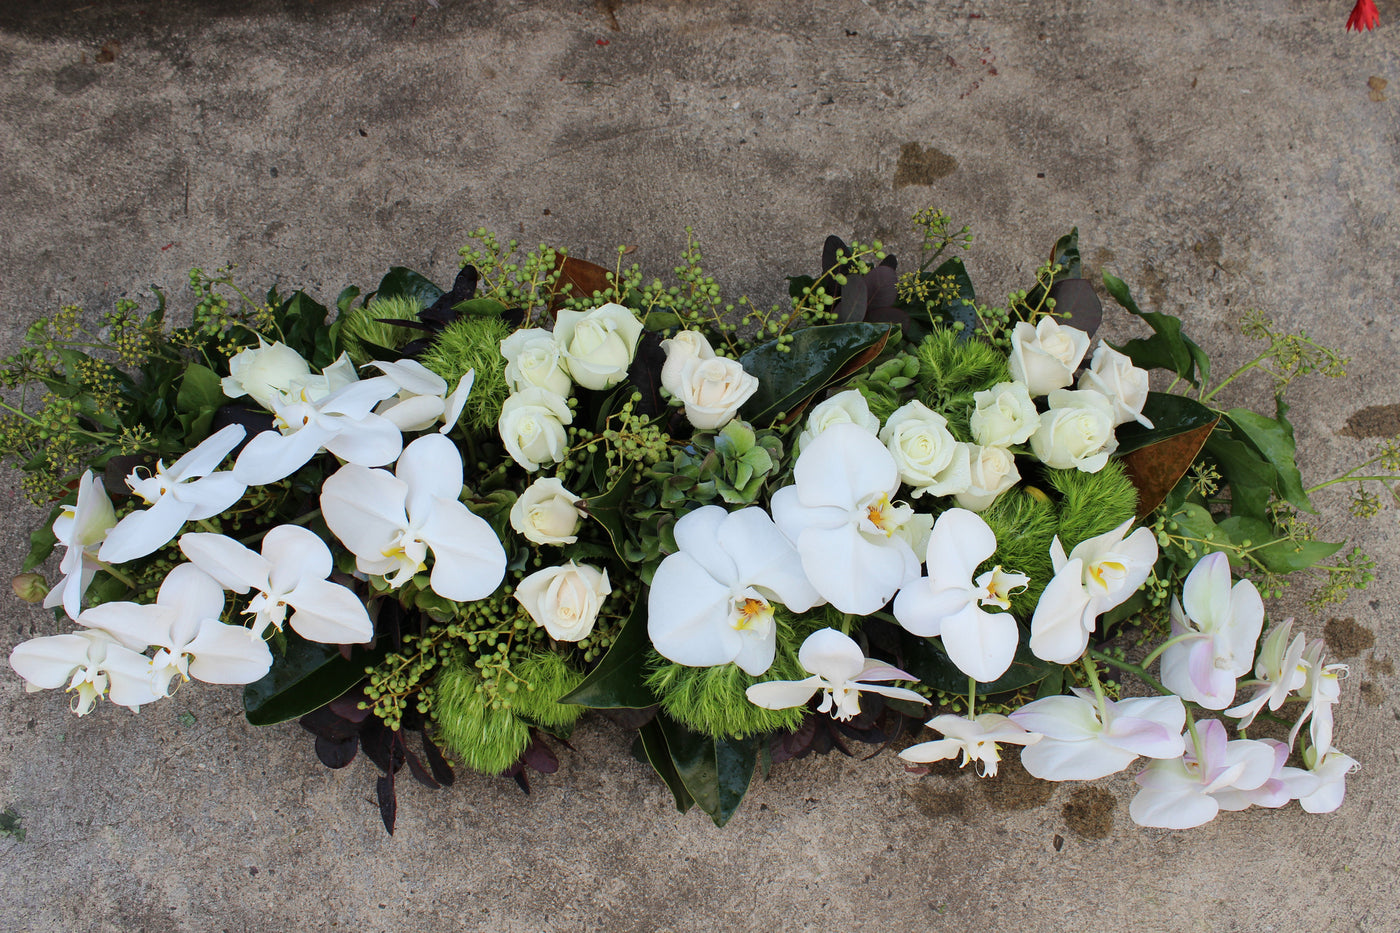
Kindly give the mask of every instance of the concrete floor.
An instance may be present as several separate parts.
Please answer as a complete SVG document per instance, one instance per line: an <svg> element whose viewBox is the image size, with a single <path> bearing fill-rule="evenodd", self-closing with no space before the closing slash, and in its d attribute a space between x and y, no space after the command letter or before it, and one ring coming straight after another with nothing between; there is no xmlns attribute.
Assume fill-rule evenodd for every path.
<svg viewBox="0 0 1400 933"><path fill-rule="evenodd" d="M96 309L160 283L179 305L187 268L236 262L250 286L305 287L329 304L344 284L372 285L389 265L407 265L449 284L467 232L479 226L601 258L623 243L654 274L668 273L691 225L718 280L730 291L775 301L787 274L814 270L827 233L881 238L911 255L909 213L934 203L974 226L973 277L988 296L1021 286L1059 233L1078 225L1088 266L1114 270L1151 306L1179 314L1224 370L1254 354L1232 325L1244 308L1259 308L1351 356L1349 380L1305 379L1291 393L1305 476L1315 483L1370 455L1378 434L1400 431L1395 305L1400 289L1400 8L1384 5L1378 32L1344 34L1348 0L944 2L893 0L574 2L375 0L9 0L0 11L0 345L12 349L25 323L70 301ZM1364 763L1337 814L1250 810L1183 833L1139 829L1129 822L1130 774L1085 785L1022 785L1014 768L993 783L969 775L912 777L890 753L862 763L837 757L779 765L722 831L700 814L676 815L662 786L629 756L626 734L602 720L582 727L560 770L524 798L509 781L466 775L448 792L402 784L397 835L379 827L368 763L328 773L296 725L254 730L242 720L237 690L198 686L135 717L111 706L79 721L54 694L26 695L17 677L0 675L0 804L20 812L26 840L0 837L0 929L21 931L642 930L1387 931L1400 929L1395 869L1400 853L1396 508L1367 523L1347 518L1345 490L1320 494L1323 535L1346 536L1379 559L1374 587L1317 617L1294 592L1270 609L1318 636L1327 624L1351 669L1338 710L1338 744ZM4 550L17 570L27 528L38 520L6 473ZM53 619L6 596L0 648L55 630ZM1265 405L1268 386L1244 379L1228 401Z"/></svg>

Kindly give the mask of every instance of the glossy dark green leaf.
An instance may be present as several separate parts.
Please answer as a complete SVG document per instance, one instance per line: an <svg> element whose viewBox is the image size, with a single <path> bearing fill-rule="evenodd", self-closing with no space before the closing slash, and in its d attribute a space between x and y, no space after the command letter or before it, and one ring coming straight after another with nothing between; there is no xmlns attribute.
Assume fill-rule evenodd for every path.
<svg viewBox="0 0 1400 933"><path fill-rule="evenodd" d="M1135 339L1115 348L1131 358L1136 366L1147 369L1158 368L1169 370L1196 385L1209 378L1209 358L1202 349L1182 333L1180 319L1161 312L1142 312L1133 300L1125 283L1105 270L1103 277L1105 288L1118 304L1128 311L1144 320L1154 331L1153 337Z"/></svg>
<svg viewBox="0 0 1400 933"><path fill-rule="evenodd" d="M333 343L327 323L331 312L302 291L290 297L276 312L287 345L302 355L314 369L322 369L334 362L335 356Z"/></svg>
<svg viewBox="0 0 1400 933"><path fill-rule="evenodd" d="M757 760L757 738L739 740L707 737L686 729L662 713L654 720L665 739L676 772L693 800L710 816L717 826L723 826L735 812L746 793L754 773Z"/></svg>
<svg viewBox="0 0 1400 933"><path fill-rule="evenodd" d="M246 718L252 725L265 726L297 718L338 698L364 679L366 667L378 662L387 652L387 644L370 651L360 646L355 647L349 660L342 656L338 646L311 642L289 631L286 635L285 654L275 658L272 668L267 675L245 687L243 697Z"/></svg>
<svg viewBox="0 0 1400 933"><path fill-rule="evenodd" d="M1309 568L1338 551L1344 546L1344 542L1304 541L1280 540L1254 551L1252 555L1270 571L1277 574L1288 574Z"/></svg>
<svg viewBox="0 0 1400 933"><path fill-rule="evenodd" d="M1296 446L1291 425L1286 418L1287 408L1280 399L1276 418L1270 418L1245 408L1233 408L1225 414L1237 432L1250 442L1273 468L1277 477L1276 493L1297 507L1309 512L1315 511L1302 485L1301 475L1296 465Z"/></svg>
<svg viewBox="0 0 1400 933"><path fill-rule="evenodd" d="M1118 444L1116 453L1121 455L1215 423L1219 416L1215 411L1189 397L1158 392L1149 392L1142 412L1154 425L1149 429L1136 422L1130 422L1120 426L1116 433Z"/></svg>
<svg viewBox="0 0 1400 933"><path fill-rule="evenodd" d="M671 792L678 812L685 813L693 806L695 802L675 768L663 730L655 718L640 728L634 755L652 767Z"/></svg>
<svg viewBox="0 0 1400 933"><path fill-rule="evenodd" d="M404 267L392 266L381 280L376 291L376 298L415 298L426 307L430 306L443 295L444 291L422 275Z"/></svg>
<svg viewBox="0 0 1400 933"><path fill-rule="evenodd" d="M948 656L939 639L917 637L901 630L901 647L906 671L914 675L924 684L940 691L955 694L966 694L969 687L969 676L959 669ZM1018 689L1039 682L1058 666L1035 657L1028 648L1029 632L1019 624L1020 638L1015 655L1009 669L995 681L977 684L978 696L992 695Z"/></svg>
<svg viewBox="0 0 1400 933"><path fill-rule="evenodd" d="M1218 470L1229 486L1231 501L1230 513L1235 516L1245 516L1262 520L1267 519L1267 508L1274 491L1279 484L1277 472L1254 447L1235 437L1232 425L1224 422L1212 432L1203 449L1216 463Z"/></svg>
<svg viewBox="0 0 1400 933"><path fill-rule="evenodd" d="M840 376L846 367L872 351L876 354L897 328L887 324L854 322L850 323L808 327L796 332L785 350L780 350L777 339L756 347L743 356L740 361L746 371L759 379L759 388L741 410L742 417L756 427L768 427L781 414L794 412L814 395Z"/></svg>
<svg viewBox="0 0 1400 933"><path fill-rule="evenodd" d="M647 602L639 598L605 655L576 688L560 698L559 703L599 709L642 709L653 705L658 701L644 683L645 663L650 646L647 628Z"/></svg>
<svg viewBox="0 0 1400 933"><path fill-rule="evenodd" d="M1067 233L1059 238L1052 249L1051 260L1062 267L1061 271L1057 274L1057 278L1064 279L1080 279L1082 270L1077 227Z"/></svg>
<svg viewBox="0 0 1400 933"><path fill-rule="evenodd" d="M630 498L632 490L632 479L636 466L629 466L609 489L600 495L583 500L583 504L589 516L600 523L607 533L619 558L625 560L625 547L627 539L623 508Z"/></svg>
<svg viewBox="0 0 1400 933"><path fill-rule="evenodd" d="M344 288L337 298L336 305L339 312L343 315L349 311L353 305L355 299L359 297L361 293L361 288L352 285Z"/></svg>
<svg viewBox="0 0 1400 933"><path fill-rule="evenodd" d="M198 412L204 409L215 410L226 402L221 386L221 378L212 370L197 363L191 363L186 369L177 394L176 405L178 410L186 412Z"/></svg>

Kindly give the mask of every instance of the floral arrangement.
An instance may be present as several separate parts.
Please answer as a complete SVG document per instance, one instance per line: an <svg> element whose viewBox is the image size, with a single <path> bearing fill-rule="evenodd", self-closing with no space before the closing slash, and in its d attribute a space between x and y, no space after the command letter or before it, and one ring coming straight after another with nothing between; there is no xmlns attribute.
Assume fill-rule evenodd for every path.
<svg viewBox="0 0 1400 933"><path fill-rule="evenodd" d="M634 753L655 768L683 812L694 804L723 824L756 776L791 758L893 741L926 725L934 737L899 751L915 773L945 758L995 776L1002 746L1019 745L1023 767L1042 780L1092 780L1141 763L1131 816L1142 825L1186 828L1247 806L1336 809L1355 761L1332 744L1341 672L1291 621L1267 622L1263 600L1307 570L1324 574L1318 605L1372 579L1370 558L1314 538L1303 518L1317 489L1355 480L1354 511L1374 513L1400 459L1394 444L1346 475L1304 488L1283 388L1305 373L1341 374L1337 354L1251 313L1242 328L1265 346L1253 361L1213 383L1208 355L1170 314L1140 310L1122 281L1104 272L1103 291L1147 332L1116 346L1093 338L1105 309L1083 272L1075 232L1061 238L1030 284L999 305L980 302L961 258L972 237L933 209L914 216L922 238L917 268L903 272L880 245L827 240L818 274L790 277L788 304L767 308L724 299L691 242L669 287L619 260L611 271L543 246L528 252L478 230L450 292L396 267L367 295L348 287L330 311L304 293L251 298L227 272L190 274L196 302L186 324L168 326L163 293L149 312L124 299L94 323L73 306L31 326L24 349L4 362L6 385L23 390L0 434L33 502L53 506L14 585L20 596L53 609L67 630L18 644L8 659L29 690L66 689L79 716L106 702L138 711L191 680L244 685L243 709L256 726L300 719L325 765L345 767L362 751L377 765L380 814L392 833L401 771L434 788L453 783L452 764L512 777L528 792L530 771L552 773L577 717L594 708L637 732ZM1278 403L1271 414L1220 406L1219 393L1246 372L1270 374ZM55 583L35 570L60 549Z"/></svg>

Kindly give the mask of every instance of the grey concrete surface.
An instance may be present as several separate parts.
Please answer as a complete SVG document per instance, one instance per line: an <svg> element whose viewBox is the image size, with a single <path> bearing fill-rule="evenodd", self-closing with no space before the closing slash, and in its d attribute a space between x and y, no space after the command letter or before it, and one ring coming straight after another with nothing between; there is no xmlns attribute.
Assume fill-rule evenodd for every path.
<svg viewBox="0 0 1400 933"><path fill-rule="evenodd" d="M620 243L656 274L667 274L691 224L724 287L772 301L786 273L813 268L826 233L880 237L910 253L909 213L934 203L974 226L973 277L988 295L1020 286L1058 233L1078 225L1090 267L1113 269L1153 306L1182 315L1223 368L1253 354L1232 326L1242 308L1258 307L1352 356L1348 381L1304 380L1291 393L1306 475L1315 482L1368 455L1377 440L1347 420L1370 407L1374 431L1400 430L1395 304L1400 288L1400 7L1383 4L1379 32L1344 35L1348 0L1161 0L698 2L463 0L220 0L10 0L0 8L0 344L10 348L26 322L71 301L95 308L162 283L179 302L186 269L236 261L247 284L304 286L329 303L344 284L371 285L389 264L405 264L449 283L466 233L479 225L601 258ZM1337 814L1250 810L1185 833L1137 829L1127 817L1131 777L1035 789L1006 778L907 774L890 753L862 763L836 757L779 766L723 831L700 814L676 815L659 783L629 757L624 733L602 720L583 726L560 771L525 798L508 782L465 774L450 792L403 786L397 835L379 827L368 763L328 773L296 725L254 730L241 720L237 690L196 686L136 717L111 706L79 721L56 694L26 695L18 678L0 671L0 803L21 813L26 840L0 837L0 929L15 931L636 930L1394 931L1400 929L1397 683L1396 508L1367 523L1347 519L1343 491L1320 494L1323 533L1348 536L1379 559L1379 582L1318 617L1293 593L1272 608L1317 636L1331 618L1355 620L1338 727L1338 744L1364 763ZM17 568L28 526L38 520L6 472L0 549ZM52 618L5 596L0 650L56 628ZM1262 405L1268 387L1244 379L1232 399Z"/></svg>

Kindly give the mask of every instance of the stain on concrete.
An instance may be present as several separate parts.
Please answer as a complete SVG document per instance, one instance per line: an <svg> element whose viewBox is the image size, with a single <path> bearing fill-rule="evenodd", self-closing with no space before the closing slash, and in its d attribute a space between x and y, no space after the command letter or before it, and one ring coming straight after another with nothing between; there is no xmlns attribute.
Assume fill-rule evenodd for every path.
<svg viewBox="0 0 1400 933"><path fill-rule="evenodd" d="M1356 412L1349 417L1345 426L1340 433L1344 435L1357 438L1380 437L1389 437L1400 433L1400 404L1368 406Z"/></svg>
<svg viewBox="0 0 1400 933"><path fill-rule="evenodd" d="M1388 676L1394 674L1394 665L1391 659L1387 658L1383 659L1369 658L1366 662L1368 672L1377 673Z"/></svg>
<svg viewBox="0 0 1400 933"><path fill-rule="evenodd" d="M893 185L895 189L916 185L928 186L956 171L958 164L955 158L933 147L925 148L915 141L902 144L894 176Z"/></svg>
<svg viewBox="0 0 1400 933"><path fill-rule="evenodd" d="M1387 691L1379 685L1370 681L1363 681L1359 687L1360 697L1363 705L1378 708L1383 705L1387 697Z"/></svg>
<svg viewBox="0 0 1400 933"><path fill-rule="evenodd" d="M963 822L968 822L967 803L961 794L941 791L927 784L919 784L907 789L905 793L922 815L932 820L956 819Z"/></svg>
<svg viewBox="0 0 1400 933"><path fill-rule="evenodd" d="M54 87L56 92L64 96L74 96L98 81L98 71L94 66L84 63L76 63L61 68L54 76Z"/></svg>
<svg viewBox="0 0 1400 933"><path fill-rule="evenodd" d="M1035 779L1027 772L1014 754L1001 760L996 777L983 779L979 784L989 804L1000 810L1009 811L1028 809L1040 806L1047 802L1052 795L1054 786L1052 782Z"/></svg>
<svg viewBox="0 0 1400 933"><path fill-rule="evenodd" d="M1384 92L1388 84L1388 80L1382 77L1373 75L1369 78L1367 83L1368 89L1368 97L1373 102L1380 102L1384 101L1388 98Z"/></svg>
<svg viewBox="0 0 1400 933"><path fill-rule="evenodd" d="M1101 839L1107 837L1112 830L1117 799L1110 792L1096 787L1083 787L1075 790L1063 808L1062 815L1071 831L1085 838Z"/></svg>
<svg viewBox="0 0 1400 933"><path fill-rule="evenodd" d="M1115 251L1106 247L1098 247L1094 252L1092 261L1095 266L1101 268L1116 260L1117 256Z"/></svg>
<svg viewBox="0 0 1400 933"><path fill-rule="evenodd" d="M1223 255L1223 248L1219 237L1213 233L1194 243L1192 248L1195 253L1208 263L1219 264Z"/></svg>
<svg viewBox="0 0 1400 933"><path fill-rule="evenodd" d="M1371 631L1358 623L1353 617L1329 619L1324 629L1324 638L1331 651L1342 658L1353 657L1375 646L1375 636Z"/></svg>

